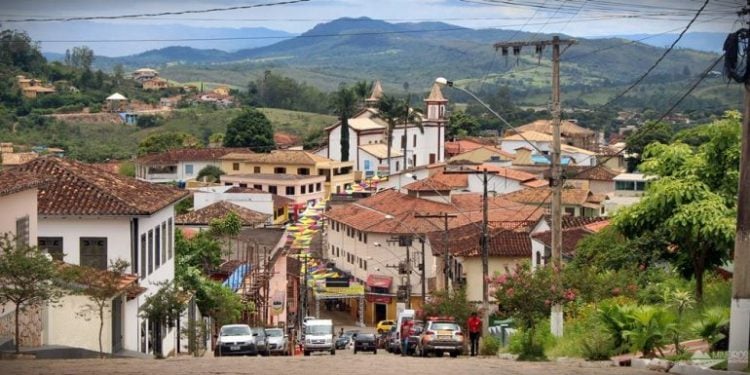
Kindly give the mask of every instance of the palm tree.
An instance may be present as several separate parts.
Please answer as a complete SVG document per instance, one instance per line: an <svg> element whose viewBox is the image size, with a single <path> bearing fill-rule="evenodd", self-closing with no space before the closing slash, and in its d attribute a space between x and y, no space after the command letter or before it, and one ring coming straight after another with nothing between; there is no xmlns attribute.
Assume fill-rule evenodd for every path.
<svg viewBox="0 0 750 375"><path fill-rule="evenodd" d="M341 161L349 161L349 150L350 146L349 141L349 128L348 119L352 116L356 106L357 98L354 90L349 88L345 85L341 84L338 91L333 94L331 106L334 108L334 111L339 117L341 124L341 135L340 139L341 155Z"/></svg>
<svg viewBox="0 0 750 375"><path fill-rule="evenodd" d="M401 119L404 126L404 138L403 147L404 167L406 170L408 157L407 153L408 143L408 124L412 123L416 125L422 134L424 134L424 128L422 124L421 110L414 108L410 108L411 95L409 93L405 99L399 103L399 109L401 113Z"/></svg>
<svg viewBox="0 0 750 375"><path fill-rule="evenodd" d="M364 107L365 103L365 100L371 92L373 88L373 82L362 81L358 81L353 85L353 90L356 95L359 102L360 107Z"/></svg>
<svg viewBox="0 0 750 375"><path fill-rule="evenodd" d="M387 146L387 155L388 175L391 175L391 149L393 132L399 119L402 118L402 112L399 105L398 100L394 97L386 95L383 95L377 103L378 112L377 117L383 119L387 124L386 132Z"/></svg>

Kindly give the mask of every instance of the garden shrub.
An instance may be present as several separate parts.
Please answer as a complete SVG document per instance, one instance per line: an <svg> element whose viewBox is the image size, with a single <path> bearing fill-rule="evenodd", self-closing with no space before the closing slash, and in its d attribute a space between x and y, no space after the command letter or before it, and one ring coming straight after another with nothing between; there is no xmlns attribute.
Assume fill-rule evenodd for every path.
<svg viewBox="0 0 750 375"><path fill-rule="evenodd" d="M608 360L614 353L611 337L606 333L601 330L596 330L591 332L586 336L582 338L580 345L582 355L585 360L593 361Z"/></svg>
<svg viewBox="0 0 750 375"><path fill-rule="evenodd" d="M500 346L500 340L492 335L488 335L482 337L480 345L480 355L487 356L494 356L498 353Z"/></svg>

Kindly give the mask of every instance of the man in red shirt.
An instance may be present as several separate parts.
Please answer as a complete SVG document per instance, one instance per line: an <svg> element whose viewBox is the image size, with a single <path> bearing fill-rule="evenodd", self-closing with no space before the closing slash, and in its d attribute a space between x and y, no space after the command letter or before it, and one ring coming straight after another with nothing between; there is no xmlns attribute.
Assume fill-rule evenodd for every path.
<svg viewBox="0 0 750 375"><path fill-rule="evenodd" d="M413 321L411 319L405 318L402 324L400 332L400 337L402 346L401 355L406 357L407 353L408 343L408 339L412 332L413 325Z"/></svg>
<svg viewBox="0 0 750 375"><path fill-rule="evenodd" d="M479 339L481 332L482 322L480 318L478 317L476 312L472 312L470 317L467 322L469 330L470 342L470 350L471 356L476 356L478 349L478 345Z"/></svg>

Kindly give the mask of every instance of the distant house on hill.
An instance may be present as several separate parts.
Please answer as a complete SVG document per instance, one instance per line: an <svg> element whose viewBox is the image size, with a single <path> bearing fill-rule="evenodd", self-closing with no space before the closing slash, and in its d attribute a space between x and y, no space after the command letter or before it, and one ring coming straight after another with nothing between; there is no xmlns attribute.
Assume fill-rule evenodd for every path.
<svg viewBox="0 0 750 375"><path fill-rule="evenodd" d="M31 78L27 78L22 75L16 76L18 84L21 89L23 96L30 99L33 99L41 95L50 94L56 92L56 89L53 87L43 85L42 81Z"/></svg>
<svg viewBox="0 0 750 375"><path fill-rule="evenodd" d="M561 135L563 143L588 150L594 150L596 147L596 133L589 129L583 127L572 121L562 120L560 126ZM553 132L552 120L538 120L518 127L511 130L506 130L505 136L531 131L546 134L551 136Z"/></svg>
<svg viewBox="0 0 750 375"><path fill-rule="evenodd" d="M144 81L143 80L142 87L145 90L151 91L155 91L168 88L169 86L167 80L160 78L157 78L159 77Z"/></svg>
<svg viewBox="0 0 750 375"><path fill-rule="evenodd" d="M144 82L155 78L159 76L158 71L150 68L140 68L133 72L132 75L133 79L140 82Z"/></svg>
<svg viewBox="0 0 750 375"><path fill-rule="evenodd" d="M115 93L105 98L107 109L111 112L120 112L126 109L127 104L128 100L125 96L119 93Z"/></svg>

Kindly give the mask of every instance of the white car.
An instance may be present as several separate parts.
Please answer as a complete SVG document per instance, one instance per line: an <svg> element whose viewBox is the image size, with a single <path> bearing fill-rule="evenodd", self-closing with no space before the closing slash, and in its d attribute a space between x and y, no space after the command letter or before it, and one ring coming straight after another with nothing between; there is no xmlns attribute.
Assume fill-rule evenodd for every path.
<svg viewBox="0 0 750 375"><path fill-rule="evenodd" d="M289 355L289 351L288 336L284 334L283 329L279 328L270 328L265 330L266 334L268 350L270 354L274 354Z"/></svg>
<svg viewBox="0 0 750 375"><path fill-rule="evenodd" d="M214 355L217 357L231 355L250 355L257 356L258 352L252 330L247 324L233 324L221 326L214 351Z"/></svg>

